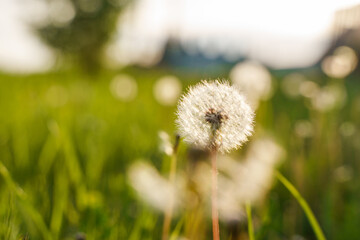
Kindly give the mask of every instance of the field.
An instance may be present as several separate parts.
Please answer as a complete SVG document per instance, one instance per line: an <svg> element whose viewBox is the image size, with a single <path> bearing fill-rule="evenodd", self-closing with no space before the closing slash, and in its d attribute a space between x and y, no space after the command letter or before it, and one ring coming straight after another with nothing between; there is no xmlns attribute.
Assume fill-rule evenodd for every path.
<svg viewBox="0 0 360 240"><path fill-rule="evenodd" d="M93 78L74 71L60 71L37 75L21 76L0 75L0 239L86 239L127 239L132 240L161 239L164 215L134 189L129 178L129 168L138 161L150 163L166 179L169 172L171 158L160 149L159 130L168 133L173 144L176 131L176 105L165 106L156 101L153 92L153 87L157 79L165 75L176 75L182 84L182 91L185 92L188 86L200 81L199 74L182 74L164 70L130 68L121 72L105 71ZM271 98L261 102L256 112L254 134L243 148L230 155L241 162L252 142L264 136L271 136L284 150L284 155L276 167L298 190L311 207L327 239L356 239L360 234L360 157L360 94L359 76L357 72L344 79L332 79L315 69L303 73L307 78L308 89L296 90L296 86L286 86L283 78L291 72L272 73L273 91ZM252 215L256 239L316 239L307 217L295 198L273 175L270 187L252 207ZM212 233L209 205L205 204L190 208L185 204L173 217L170 231L171 239L211 239ZM136 96L131 99L121 100L111 89L113 78L121 73L132 76L137 84ZM246 216L232 221L220 220L221 239L247 239L247 223ZM192 163L189 159L188 145L181 141L177 155L177 176L190 176ZM321 91L312 94L310 82L314 83ZM159 186L153 186L152 192L156 193ZM318 99L319 93L325 96Z"/></svg>

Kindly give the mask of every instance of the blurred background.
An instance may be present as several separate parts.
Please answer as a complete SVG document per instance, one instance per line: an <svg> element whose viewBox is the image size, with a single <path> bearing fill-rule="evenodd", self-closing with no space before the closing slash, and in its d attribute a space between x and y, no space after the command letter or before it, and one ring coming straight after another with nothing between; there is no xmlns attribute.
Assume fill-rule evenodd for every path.
<svg viewBox="0 0 360 240"><path fill-rule="evenodd" d="M224 182L247 194L256 190L253 210L256 239L316 239L302 210L288 191L271 176L277 168L298 188L313 210L328 239L356 239L360 234L360 128L360 69L358 62L360 47L360 2L356 0L305 1L167 0L0 0L0 239L161 239L164 205L169 194L161 190L173 185L168 179L171 155L176 133L175 114L177 101L186 88L204 79L227 79L246 95L256 114L254 137L243 148L222 161L225 174L231 165L248 174L239 184L231 177ZM181 142L179 146L177 174L183 194L171 226L171 239L211 239L211 222L207 203L200 187L207 185L196 174L206 154ZM241 199L230 208L221 210L221 235L223 239L249 239ZM268 162L267 169L252 168L251 158ZM273 144L255 144L265 138Z"/></svg>

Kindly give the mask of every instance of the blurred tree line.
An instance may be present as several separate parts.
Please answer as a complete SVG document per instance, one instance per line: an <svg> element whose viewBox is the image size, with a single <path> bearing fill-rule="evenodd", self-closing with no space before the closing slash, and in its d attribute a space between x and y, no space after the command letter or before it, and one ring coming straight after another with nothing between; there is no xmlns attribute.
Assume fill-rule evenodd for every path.
<svg viewBox="0 0 360 240"><path fill-rule="evenodd" d="M45 24L36 27L36 30L45 43L59 51L60 54L63 54L66 60L70 60L74 63L79 64L82 69L89 73L95 73L100 69L102 61L102 50L116 28L118 16L130 0L44 0L50 5L49 17ZM54 21L54 16L50 15L56 15L63 21Z"/></svg>

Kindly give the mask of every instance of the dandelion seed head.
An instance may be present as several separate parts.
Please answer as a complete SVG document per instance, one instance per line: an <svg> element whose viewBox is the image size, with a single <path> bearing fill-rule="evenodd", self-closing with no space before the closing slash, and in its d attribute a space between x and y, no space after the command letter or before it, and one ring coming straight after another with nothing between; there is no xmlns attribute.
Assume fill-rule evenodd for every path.
<svg viewBox="0 0 360 240"><path fill-rule="evenodd" d="M229 85L228 82L214 81L204 81L190 88L187 94L182 97L178 105L177 118L176 122L179 128L181 134L187 142L201 148L208 148L214 143L221 152L228 152L241 146L251 134L253 129L252 123L254 114L251 108L247 103L245 97L239 93L237 89ZM216 133L214 139L214 132Z"/></svg>

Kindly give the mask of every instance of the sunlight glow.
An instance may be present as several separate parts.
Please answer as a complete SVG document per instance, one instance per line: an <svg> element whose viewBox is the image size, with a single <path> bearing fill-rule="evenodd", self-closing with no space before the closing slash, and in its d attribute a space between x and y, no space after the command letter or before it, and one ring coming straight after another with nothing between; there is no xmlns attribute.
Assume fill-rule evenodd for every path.
<svg viewBox="0 0 360 240"><path fill-rule="evenodd" d="M125 65L135 63L145 66L150 66L160 61L166 42L170 39L177 39L185 50L200 52L205 56L213 58L221 56L229 60L235 60L242 56L258 61L272 68L293 68L310 66L318 61L328 48L334 29L334 15L336 11L359 4L359 0L327 0L313 1L309 0L297 1L275 0L271 1L261 0L248 1L226 0L140 0L135 2L126 9L119 19L118 29L115 39L109 46L106 52L111 66ZM46 7L41 0L1 0L0 5L0 69L8 71L21 72L42 71L50 68L54 62L54 56L51 50L42 43L34 34L29 25L29 21L38 23L49 17L45 11ZM54 22L60 25L69 22L74 16L72 4L65 4L56 7L60 11L52 17Z"/></svg>
<svg viewBox="0 0 360 240"><path fill-rule="evenodd" d="M260 0L251 1L223 0L199 0L195 1L189 0L140 0L127 14L132 15L121 18L122 26L119 27L119 41L115 44L122 50L122 55L127 56L131 55L134 61L141 61L143 55L153 55L156 48L160 52L165 41L170 38L179 39L184 47L195 42L197 48L204 52L204 55L237 57L244 56L264 63L272 68L285 68L309 66L317 62L327 49L333 29L334 13L338 10L360 2L352 0L342 1L338 0L326 1L296 1L276 0L272 1ZM126 44L134 41L138 43L136 48ZM154 62L159 58L154 57Z"/></svg>

